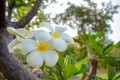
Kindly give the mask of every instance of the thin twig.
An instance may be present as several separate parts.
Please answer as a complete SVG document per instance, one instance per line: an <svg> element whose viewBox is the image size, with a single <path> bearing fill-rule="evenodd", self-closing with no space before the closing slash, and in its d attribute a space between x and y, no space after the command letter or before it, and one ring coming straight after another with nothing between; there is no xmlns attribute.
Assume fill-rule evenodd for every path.
<svg viewBox="0 0 120 80"><path fill-rule="evenodd" d="M36 1L30 12L29 12L17 22L15 23L15 27L19 28L23 28L26 24L28 24L30 21L35 15L39 9L40 5L42 2L42 0L36 0Z"/></svg>

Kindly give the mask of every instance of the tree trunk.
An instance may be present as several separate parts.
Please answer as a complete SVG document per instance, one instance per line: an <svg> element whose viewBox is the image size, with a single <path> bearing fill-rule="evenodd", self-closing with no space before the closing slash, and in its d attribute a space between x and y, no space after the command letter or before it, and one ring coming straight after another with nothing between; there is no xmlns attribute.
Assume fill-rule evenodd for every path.
<svg viewBox="0 0 120 80"><path fill-rule="evenodd" d="M14 55L9 53L7 47L6 39L4 35L0 33L0 70L8 80L37 80L37 78L32 75L28 70L23 67L19 60L16 59Z"/></svg>
<svg viewBox="0 0 120 80"><path fill-rule="evenodd" d="M6 25L5 14L5 0L0 0L0 28L4 28L6 26L5 23Z"/></svg>
<svg viewBox="0 0 120 80"><path fill-rule="evenodd" d="M17 25L17 27L23 27L30 22L30 21L35 15L39 9L40 5L42 1L43 0L36 0L36 1L31 11L22 18L17 22L16 23L16 24L10 21L11 17L12 9L13 8L9 9L11 12L8 12L9 15L8 16L9 22L7 22L5 12L6 14L5 10L6 12L6 0L0 0L0 12L1 10L0 15L0 70L7 79L8 80L38 80L35 76L26 69L19 60L17 60L13 54L10 54L7 48L7 44L12 40L13 40L13 35L11 35L7 32L6 27L9 26L10 26L9 23L14 26L11 27L16 27L16 26L13 25Z"/></svg>
<svg viewBox="0 0 120 80"><path fill-rule="evenodd" d="M94 80L94 76L96 75L97 71L98 61L95 59L91 59L90 62L90 68L88 76L88 80Z"/></svg>

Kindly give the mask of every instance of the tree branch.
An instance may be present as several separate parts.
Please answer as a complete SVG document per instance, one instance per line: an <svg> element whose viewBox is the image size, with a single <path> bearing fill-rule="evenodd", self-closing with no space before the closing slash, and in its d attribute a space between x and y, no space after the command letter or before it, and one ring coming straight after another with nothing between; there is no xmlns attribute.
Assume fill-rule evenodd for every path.
<svg viewBox="0 0 120 80"><path fill-rule="evenodd" d="M10 22L11 21L12 13L13 9L15 5L15 2L14 1L8 4L8 12L7 21Z"/></svg>
<svg viewBox="0 0 120 80"><path fill-rule="evenodd" d="M94 58L90 60L90 68L88 76L88 80L95 80L94 77L96 75L97 71L98 63L97 59Z"/></svg>
<svg viewBox="0 0 120 80"><path fill-rule="evenodd" d="M30 21L35 15L39 9L40 5L42 2L42 0L36 0L36 1L33 7L30 12L29 12L17 22L15 23L15 27L20 28L24 27L24 26L30 22Z"/></svg>
<svg viewBox="0 0 120 80"><path fill-rule="evenodd" d="M6 19L7 23L6 26L14 26L15 23L13 22L11 22L12 14L13 9L15 5L15 1L10 2L12 3L8 3L8 14Z"/></svg>
<svg viewBox="0 0 120 80"><path fill-rule="evenodd" d="M8 80L39 80L31 74L28 70L24 68L22 64L21 64L19 60L17 60L13 54L10 54L7 48L7 44L10 37L8 36L8 32L7 32L5 27L7 26L6 20L5 17L5 4L6 0L0 0L0 12L1 10L0 15L0 70ZM17 22L17 26L21 26L24 27L32 18L35 14L39 8L41 0L40 2L40 0L36 0L36 2L32 10L24 17L19 21ZM25 19L28 18L30 19Z"/></svg>
<svg viewBox="0 0 120 80"><path fill-rule="evenodd" d="M4 27L6 26L4 24L6 23L5 18L5 0L0 0L0 27ZM3 25L4 25L5 26L3 26Z"/></svg>
<svg viewBox="0 0 120 80"><path fill-rule="evenodd" d="M1 33L0 36L0 70L8 80L38 80L36 77L31 74L28 70L24 68L20 62L16 59L14 55L9 53L6 45L7 45L3 36L2 35Z"/></svg>

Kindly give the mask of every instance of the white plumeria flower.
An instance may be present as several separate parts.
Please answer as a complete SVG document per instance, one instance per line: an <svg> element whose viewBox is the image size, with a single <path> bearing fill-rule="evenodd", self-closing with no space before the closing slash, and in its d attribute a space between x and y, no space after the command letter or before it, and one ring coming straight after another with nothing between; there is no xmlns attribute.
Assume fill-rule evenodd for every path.
<svg viewBox="0 0 120 80"><path fill-rule="evenodd" d="M16 48L20 48L20 44L23 39L28 38L32 38L33 37L33 33L30 31L23 28L16 29L12 27L7 27L7 31L12 34L17 36L16 37L16 38L8 44L8 49L10 53L13 53L14 51L15 46Z"/></svg>
<svg viewBox="0 0 120 80"><path fill-rule="evenodd" d="M73 39L71 38L73 37L71 37L66 33L65 32L67 29L64 27L57 26L53 27L50 23L46 22L44 22L41 24L41 28L44 27L46 27L48 29L52 36L53 40L53 46L56 50L61 51L65 51L67 47L67 43L66 42L74 43Z"/></svg>
<svg viewBox="0 0 120 80"><path fill-rule="evenodd" d="M54 67L53 66L57 63L58 59L58 55L56 51L52 48L51 41L52 37L49 36L51 35L47 32L43 31L38 31L34 33L37 35L35 35L35 39L34 40L32 39L24 39L22 43L21 44L21 48L25 54L28 54L26 61L27 61L29 65L33 66L38 68L42 66L45 61L46 65Z"/></svg>
<svg viewBox="0 0 120 80"><path fill-rule="evenodd" d="M18 37L13 40L8 44L8 49L10 53L14 53L14 48L19 48L20 50L20 47L21 39Z"/></svg>
<svg viewBox="0 0 120 80"><path fill-rule="evenodd" d="M18 36L22 38L32 38L33 37L33 33L31 31L27 30L24 28L14 29L16 28L11 27L7 27L7 31L12 34Z"/></svg>

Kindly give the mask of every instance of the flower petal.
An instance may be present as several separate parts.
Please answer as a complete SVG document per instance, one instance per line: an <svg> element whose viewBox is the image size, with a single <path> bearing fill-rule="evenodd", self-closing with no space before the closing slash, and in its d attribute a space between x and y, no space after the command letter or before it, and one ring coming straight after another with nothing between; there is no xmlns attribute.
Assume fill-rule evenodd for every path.
<svg viewBox="0 0 120 80"><path fill-rule="evenodd" d="M64 40L69 42L73 44L74 42L73 38L68 35L69 34L63 33L60 35L60 38L64 39Z"/></svg>
<svg viewBox="0 0 120 80"><path fill-rule="evenodd" d="M16 29L12 27L7 27L7 31L12 34L15 35L16 35L23 38L27 37L28 38L32 38L33 37L33 33L30 31L23 28Z"/></svg>
<svg viewBox="0 0 120 80"><path fill-rule="evenodd" d="M34 31L34 35L37 40L40 41L48 41L52 39L52 35L51 37L50 33L44 31L38 30L36 31Z"/></svg>
<svg viewBox="0 0 120 80"><path fill-rule="evenodd" d="M13 53L15 51L13 49L16 45L18 41L16 40L18 39L15 39L8 44L8 49L10 53Z"/></svg>
<svg viewBox="0 0 120 80"><path fill-rule="evenodd" d="M21 44L19 43L17 44L16 44L14 48L22 49L21 48Z"/></svg>
<svg viewBox="0 0 120 80"><path fill-rule="evenodd" d="M67 30L67 28L65 27L55 26L55 32L60 34Z"/></svg>
<svg viewBox="0 0 120 80"><path fill-rule="evenodd" d="M61 39L53 39L53 45L56 50L61 51L65 51L67 47L67 45L65 41Z"/></svg>
<svg viewBox="0 0 120 80"><path fill-rule="evenodd" d="M41 25L41 27L45 27L51 31L52 33L54 30L52 26L49 22L42 22Z"/></svg>
<svg viewBox="0 0 120 80"><path fill-rule="evenodd" d="M43 58L42 54L38 53L40 52L34 51L32 52L28 55L28 56L26 60L28 64L34 67L37 67L38 68L42 66L43 62Z"/></svg>
<svg viewBox="0 0 120 80"><path fill-rule="evenodd" d="M15 35L17 32L15 28L11 27L7 27L7 31L10 33Z"/></svg>
<svg viewBox="0 0 120 80"><path fill-rule="evenodd" d="M33 37L33 35L32 31L27 30L23 28L18 28L20 29L16 29L17 33L23 35L24 37L31 38Z"/></svg>
<svg viewBox="0 0 120 80"><path fill-rule="evenodd" d="M23 40L21 44L21 48L25 54L30 53L28 52L32 52L31 51L36 49L36 42L34 40L30 39L26 39L24 40Z"/></svg>
<svg viewBox="0 0 120 80"><path fill-rule="evenodd" d="M47 52L42 55L44 55L44 59L46 64L47 65L52 67L55 66L58 60L58 55L56 51L52 50L48 50Z"/></svg>

